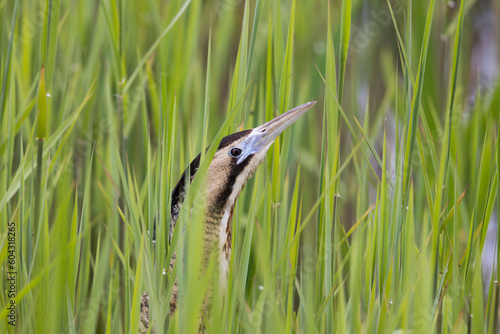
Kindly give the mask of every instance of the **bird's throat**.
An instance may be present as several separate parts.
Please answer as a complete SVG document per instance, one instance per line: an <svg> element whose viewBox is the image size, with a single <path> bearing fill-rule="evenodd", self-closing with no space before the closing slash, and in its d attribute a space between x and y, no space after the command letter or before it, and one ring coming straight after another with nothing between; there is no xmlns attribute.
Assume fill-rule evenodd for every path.
<svg viewBox="0 0 500 334"><path fill-rule="evenodd" d="M227 286L227 279L229 271L229 266L231 253L232 235L232 218L234 209L234 205L226 208L222 218L219 230L219 245L218 249L219 263L219 268L220 272L219 276L220 280L220 286L223 287Z"/></svg>

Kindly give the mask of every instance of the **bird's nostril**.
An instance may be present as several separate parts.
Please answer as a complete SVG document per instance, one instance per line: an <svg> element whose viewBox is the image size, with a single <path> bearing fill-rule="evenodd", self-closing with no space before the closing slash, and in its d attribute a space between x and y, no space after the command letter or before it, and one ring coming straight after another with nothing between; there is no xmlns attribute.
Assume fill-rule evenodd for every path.
<svg viewBox="0 0 500 334"><path fill-rule="evenodd" d="M262 133L267 131L265 130L267 129L262 129L261 131Z"/></svg>

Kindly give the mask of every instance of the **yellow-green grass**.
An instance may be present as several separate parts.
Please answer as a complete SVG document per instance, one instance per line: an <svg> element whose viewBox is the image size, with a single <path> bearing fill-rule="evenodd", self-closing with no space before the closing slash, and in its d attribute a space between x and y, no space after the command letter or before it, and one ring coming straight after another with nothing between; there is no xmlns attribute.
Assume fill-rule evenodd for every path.
<svg viewBox="0 0 500 334"><path fill-rule="evenodd" d="M499 204L500 135L499 130L500 90L497 82L478 92L473 105L468 104L475 0L457 1L452 9L444 1L324 0L307 1L221 0L124 1L0 0L0 262L2 266L0 282L0 333L137 333L142 291L149 291L152 323L158 333L195 332L205 294L218 275L214 256L205 275L200 275L203 202L198 196L203 176L221 138L230 133L260 124L297 105L316 99L319 103L275 142L265 161L243 190L235 208L229 282L222 293L215 288L212 311L204 320L208 332L392 333L399 330L417 333L496 333L499 323L499 271L483 281L481 257L489 223ZM185 167L201 150L203 157L169 246L170 194ZM169 303L175 276L179 285L179 312L169 316ZM11 301L16 304L15 327L8 324ZM7 280L10 271L16 271L14 296ZM175 249L179 258L172 273L168 268ZM158 222L155 242L151 240L154 219ZM10 239L8 222L15 226L15 237Z"/></svg>

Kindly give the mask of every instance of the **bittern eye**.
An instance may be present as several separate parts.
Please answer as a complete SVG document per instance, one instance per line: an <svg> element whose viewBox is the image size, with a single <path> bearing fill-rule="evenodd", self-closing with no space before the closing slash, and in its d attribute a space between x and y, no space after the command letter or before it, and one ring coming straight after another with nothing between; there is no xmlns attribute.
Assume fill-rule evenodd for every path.
<svg viewBox="0 0 500 334"><path fill-rule="evenodd" d="M235 147L231 148L231 149L229 153L230 156L235 158L241 155L242 151L240 148Z"/></svg>

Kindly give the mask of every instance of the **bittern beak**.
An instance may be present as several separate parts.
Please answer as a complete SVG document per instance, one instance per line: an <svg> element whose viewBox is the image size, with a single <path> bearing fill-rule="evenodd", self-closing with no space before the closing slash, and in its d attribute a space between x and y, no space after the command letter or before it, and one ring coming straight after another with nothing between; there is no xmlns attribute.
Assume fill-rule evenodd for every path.
<svg viewBox="0 0 500 334"><path fill-rule="evenodd" d="M269 147L281 133L296 121L303 115L313 106L315 105L317 101L312 101L294 108L278 116L272 120L256 128L250 133L246 139L237 146L242 151L240 156L238 156L237 164L239 164L245 160L249 156L268 149Z"/></svg>

